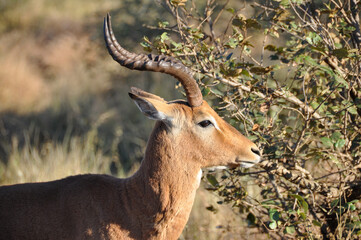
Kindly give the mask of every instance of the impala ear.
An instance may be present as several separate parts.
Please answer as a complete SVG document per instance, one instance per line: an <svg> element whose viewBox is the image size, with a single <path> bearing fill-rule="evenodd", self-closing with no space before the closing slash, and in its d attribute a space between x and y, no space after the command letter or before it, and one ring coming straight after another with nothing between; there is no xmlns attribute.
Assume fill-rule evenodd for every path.
<svg viewBox="0 0 361 240"><path fill-rule="evenodd" d="M149 118L154 120L158 120L163 121L167 123L171 122L172 118L171 113L171 106L165 101L160 98L159 99L151 97L141 96L130 92L129 95L136 104L143 114Z"/></svg>
<svg viewBox="0 0 361 240"><path fill-rule="evenodd" d="M131 93L138 96L143 97L157 99L160 101L167 102L164 99L158 96L147 92L135 87L131 87Z"/></svg>

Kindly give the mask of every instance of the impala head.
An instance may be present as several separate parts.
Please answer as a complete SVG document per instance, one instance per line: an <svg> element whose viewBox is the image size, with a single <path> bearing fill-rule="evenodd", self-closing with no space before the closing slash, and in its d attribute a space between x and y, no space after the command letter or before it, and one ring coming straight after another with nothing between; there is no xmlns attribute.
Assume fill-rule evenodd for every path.
<svg viewBox="0 0 361 240"><path fill-rule="evenodd" d="M109 13L104 22L104 35L106 44L109 52L113 59L121 65L131 69L147 71L163 72L173 76L179 80L186 92L187 101L180 100L167 102L160 97L136 88L132 88L129 95L135 102L140 110L149 118L160 121L167 129L167 133L177 147L181 148L185 151L188 158L198 162L201 167L220 166L232 166L250 167L260 161L260 152L257 146L221 118L202 98L201 92L195 80L191 71L180 62L170 57L162 55L158 56L131 53L122 48L115 38L113 34Z"/></svg>

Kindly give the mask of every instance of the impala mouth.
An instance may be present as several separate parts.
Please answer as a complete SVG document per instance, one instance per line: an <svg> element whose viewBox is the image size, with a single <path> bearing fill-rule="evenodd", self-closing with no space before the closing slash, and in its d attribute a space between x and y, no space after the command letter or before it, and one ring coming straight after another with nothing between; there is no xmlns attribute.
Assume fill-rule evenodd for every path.
<svg viewBox="0 0 361 240"><path fill-rule="evenodd" d="M237 164L238 165L243 168L249 168L253 166L259 162L261 160L259 159L255 160L257 161L251 161L236 159L235 161Z"/></svg>
<svg viewBox="0 0 361 240"><path fill-rule="evenodd" d="M206 168L209 170L228 169L226 168L234 169L240 167L245 168L249 168L253 166L261 161L261 157L259 155L258 158L255 160L250 161L246 160L242 160L238 158L237 158L233 161L235 162L229 163L225 166L220 166L210 167Z"/></svg>
<svg viewBox="0 0 361 240"><path fill-rule="evenodd" d="M207 170L211 171L224 170L229 168L230 167L232 166L230 165L226 166L217 166L207 167Z"/></svg>

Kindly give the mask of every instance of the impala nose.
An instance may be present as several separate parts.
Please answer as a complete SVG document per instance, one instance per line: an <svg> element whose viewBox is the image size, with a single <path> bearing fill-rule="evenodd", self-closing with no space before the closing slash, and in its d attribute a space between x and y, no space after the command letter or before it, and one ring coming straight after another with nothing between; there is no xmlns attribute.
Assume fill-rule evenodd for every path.
<svg viewBox="0 0 361 240"><path fill-rule="evenodd" d="M261 154L258 148L256 148L252 147L251 150L252 152L260 157L261 155Z"/></svg>
<svg viewBox="0 0 361 240"><path fill-rule="evenodd" d="M251 151L256 155L256 161L253 163L259 163L261 160L261 153L259 149L257 148L259 147L253 146L255 147L251 147Z"/></svg>

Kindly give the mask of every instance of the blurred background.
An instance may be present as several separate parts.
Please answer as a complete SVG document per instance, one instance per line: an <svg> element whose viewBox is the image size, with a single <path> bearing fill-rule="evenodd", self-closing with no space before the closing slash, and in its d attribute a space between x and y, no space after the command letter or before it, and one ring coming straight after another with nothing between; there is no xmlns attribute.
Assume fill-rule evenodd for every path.
<svg viewBox="0 0 361 240"><path fill-rule="evenodd" d="M161 19L167 19L167 13L156 0L76 0L1 0L0 5L0 185L39 181L47 181L81 173L105 173L120 177L126 177L136 171L142 158L149 134L154 123L143 116L129 98L127 93L132 85L163 97L166 101L183 97L175 87L175 82L171 77L153 73L134 72L120 67L107 53L102 34L103 18L107 12L111 13L116 36L127 49L138 52L143 51L140 43L145 35L150 39L161 32L155 30L151 30L143 25L154 25ZM200 188L190 221L181 238L186 239L224 239L228 228L234 228L241 223L231 209L221 205L222 215L204 209L216 203L217 199L214 195Z"/></svg>
<svg viewBox="0 0 361 240"><path fill-rule="evenodd" d="M112 12L115 33L125 47L136 52L143 51L139 43L145 35L151 37L153 32L143 26L146 23L156 22L158 17L162 14L162 8L152 0L138 1L87 1L13 0L0 2L0 64L0 134L1 184L54 179L65 175L91 171L102 171L114 174L126 174L141 161L148 135L153 124L140 114L129 98L127 93L131 86L136 86L160 95L167 99L182 97L175 88L175 81L161 78L169 78L160 74L133 72L122 68L108 55L102 35L103 19L107 12Z"/></svg>

